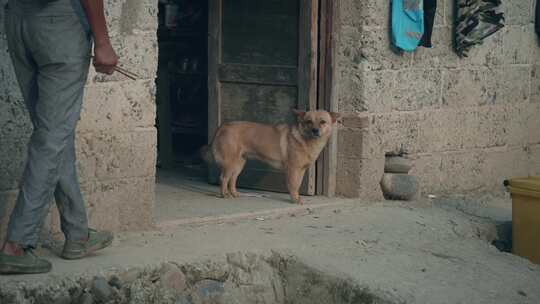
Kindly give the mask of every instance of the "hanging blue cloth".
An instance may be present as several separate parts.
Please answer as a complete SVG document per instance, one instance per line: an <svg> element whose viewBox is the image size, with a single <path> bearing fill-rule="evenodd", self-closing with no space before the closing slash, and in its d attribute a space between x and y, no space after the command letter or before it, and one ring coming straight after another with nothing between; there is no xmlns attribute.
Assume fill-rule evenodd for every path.
<svg viewBox="0 0 540 304"><path fill-rule="evenodd" d="M412 52L418 47L424 33L424 21L423 0L392 0L392 41L395 46L403 51Z"/></svg>

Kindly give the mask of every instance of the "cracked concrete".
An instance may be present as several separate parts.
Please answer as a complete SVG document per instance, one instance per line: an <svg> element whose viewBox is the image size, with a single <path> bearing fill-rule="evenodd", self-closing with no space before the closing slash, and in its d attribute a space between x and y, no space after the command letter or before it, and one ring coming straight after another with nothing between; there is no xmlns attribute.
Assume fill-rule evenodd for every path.
<svg viewBox="0 0 540 304"><path fill-rule="evenodd" d="M182 264L209 261L218 264L226 260L228 253L249 252L268 256L275 252L294 257L303 264L331 276L348 280L353 286L363 286L398 303L540 303L540 267L522 258L499 251L489 243L496 238L496 224L482 207L459 211L455 208L460 202L454 204L448 199L436 203L427 201L405 203L397 202L374 203L346 202L304 212L256 219L252 218L224 223L193 225L163 225L162 230L143 233L118 234L113 247L99 254L80 261L63 261L44 249L43 254L52 260L54 267L51 277L44 275L0 277L0 290L30 289L41 284L55 285L62 278L112 273L135 267L159 267L160 263L167 261ZM499 213L509 213L508 202L503 199ZM233 200L223 204L234 204Z"/></svg>

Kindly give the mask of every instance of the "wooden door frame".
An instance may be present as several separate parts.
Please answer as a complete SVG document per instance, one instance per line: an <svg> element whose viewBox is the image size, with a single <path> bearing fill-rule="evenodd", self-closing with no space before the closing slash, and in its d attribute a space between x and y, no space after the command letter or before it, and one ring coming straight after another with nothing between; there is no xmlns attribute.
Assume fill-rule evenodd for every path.
<svg viewBox="0 0 540 304"><path fill-rule="evenodd" d="M340 0L299 0L302 1L312 1L312 12L301 12L301 14L310 13L310 22L318 22L318 31L301 34L300 48L310 42L305 39L319 39L318 48L310 51L316 52L318 56L313 56L314 62L303 64L311 66L315 63L316 69L308 73L309 69L303 69L307 73L302 73L299 69L299 77L310 77L316 87L305 88L309 97L308 101L299 100L299 104L332 111L337 111L338 107L335 82L336 77L336 58L339 24ZM215 103L208 102L208 142L211 142L221 121L221 109L220 90L218 78L219 63L221 59L220 47L222 35L217 25L222 23L222 0L208 0L209 20L208 67L209 87L208 100L216 100ZM313 194L334 197L336 186L337 149L337 129L314 167L315 174L311 174L315 179L314 184L316 189L311 189ZM300 28L308 29L313 28L312 24L303 24ZM307 18L300 18L301 21Z"/></svg>
<svg viewBox="0 0 540 304"><path fill-rule="evenodd" d="M319 58L317 107L329 111L338 112L338 106L336 86L335 82L337 70L337 48L339 36L340 22L340 0L319 0L320 9L319 14ZM337 127L336 127L327 147L324 150L316 165L317 169L316 179L317 183L316 194L332 197L336 194L337 143Z"/></svg>

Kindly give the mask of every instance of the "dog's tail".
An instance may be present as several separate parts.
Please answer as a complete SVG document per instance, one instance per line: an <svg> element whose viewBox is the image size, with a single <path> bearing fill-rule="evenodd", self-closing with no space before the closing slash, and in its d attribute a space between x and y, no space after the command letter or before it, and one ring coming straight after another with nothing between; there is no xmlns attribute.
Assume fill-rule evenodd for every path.
<svg viewBox="0 0 540 304"><path fill-rule="evenodd" d="M211 164L215 162L211 148L209 145L205 145L199 150L201 158L208 164Z"/></svg>

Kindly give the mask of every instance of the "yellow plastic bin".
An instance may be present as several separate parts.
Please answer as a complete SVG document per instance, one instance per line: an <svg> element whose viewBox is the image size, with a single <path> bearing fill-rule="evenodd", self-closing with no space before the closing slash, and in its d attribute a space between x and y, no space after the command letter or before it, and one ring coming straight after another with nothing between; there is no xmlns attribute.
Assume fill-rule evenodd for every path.
<svg viewBox="0 0 540 304"><path fill-rule="evenodd" d="M533 263L540 264L540 176L536 177L518 178L505 181L505 184L510 192L512 199L512 252L517 255L527 258Z"/></svg>

